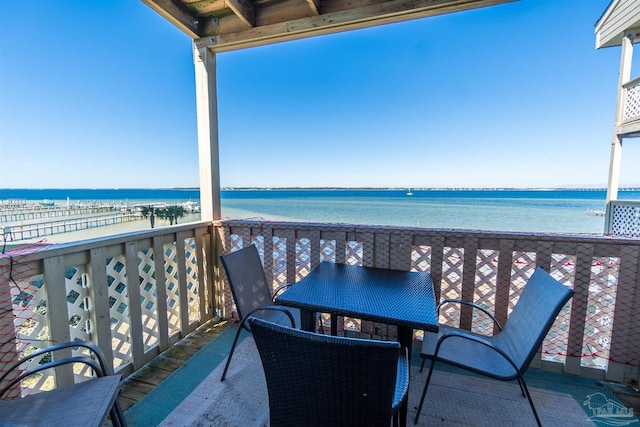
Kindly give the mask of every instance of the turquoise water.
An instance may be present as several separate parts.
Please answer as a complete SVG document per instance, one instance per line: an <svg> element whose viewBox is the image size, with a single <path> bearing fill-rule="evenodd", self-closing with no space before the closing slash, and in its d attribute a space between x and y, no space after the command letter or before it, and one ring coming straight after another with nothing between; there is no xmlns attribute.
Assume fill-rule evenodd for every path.
<svg viewBox="0 0 640 427"><path fill-rule="evenodd" d="M270 190L222 190L222 214L227 217L320 222L390 225L511 231L588 233L602 233L604 226L604 217L586 214L588 210L604 210L606 190L428 190L412 189L413 195L409 196L406 189L386 190L364 190L360 189L320 190L299 189L289 190L274 189ZM191 189L0 189L0 200L21 199L32 201L50 200L59 203L86 201L97 201L113 203L142 203L154 201L181 202L199 199L199 191ZM619 200L640 200L640 189L619 191Z"/></svg>
<svg viewBox="0 0 640 427"><path fill-rule="evenodd" d="M223 192L223 214L233 217L262 217L266 219L283 219L327 222L411 226L434 228L451 228L508 231L590 233L601 233L604 228L604 217L586 214L588 210L604 210L606 194L604 190L414 190L412 196L407 196L407 189L397 190L299 190L241 191ZM620 191L620 199L640 200L640 191Z"/></svg>

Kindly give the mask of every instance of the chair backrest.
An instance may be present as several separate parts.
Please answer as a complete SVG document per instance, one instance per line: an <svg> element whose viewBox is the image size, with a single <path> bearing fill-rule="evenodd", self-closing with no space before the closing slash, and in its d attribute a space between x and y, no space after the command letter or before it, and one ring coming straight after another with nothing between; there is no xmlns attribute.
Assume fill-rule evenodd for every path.
<svg viewBox="0 0 640 427"><path fill-rule="evenodd" d="M227 254L220 257L224 269L228 279L239 317L243 319L245 315L259 308L273 303L270 287L267 282L262 264L256 246L253 244L247 247Z"/></svg>
<svg viewBox="0 0 640 427"><path fill-rule="evenodd" d="M540 267L538 267L528 281L508 319L502 332L496 335L494 344L507 353L516 364L521 372L525 371L528 367L560 311L573 295L574 291L557 281Z"/></svg>
<svg viewBox="0 0 640 427"><path fill-rule="evenodd" d="M262 362L268 389L271 426L349 426L360 425L389 427L391 420L400 345L396 342L355 339L318 334L292 329L251 317L249 321Z"/></svg>

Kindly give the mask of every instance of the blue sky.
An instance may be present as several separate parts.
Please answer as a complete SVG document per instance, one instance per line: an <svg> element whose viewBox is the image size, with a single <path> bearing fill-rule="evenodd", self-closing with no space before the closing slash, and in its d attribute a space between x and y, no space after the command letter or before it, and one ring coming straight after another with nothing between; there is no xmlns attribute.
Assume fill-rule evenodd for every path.
<svg viewBox="0 0 640 427"><path fill-rule="evenodd" d="M621 48L595 50L594 26L610 0L523 0L516 3L218 55L221 179L223 186L540 187L575 186L606 187ZM198 186L195 92L191 39L138 0L0 2L0 188L149 188ZM640 143L632 140L624 145L621 185L640 186Z"/></svg>

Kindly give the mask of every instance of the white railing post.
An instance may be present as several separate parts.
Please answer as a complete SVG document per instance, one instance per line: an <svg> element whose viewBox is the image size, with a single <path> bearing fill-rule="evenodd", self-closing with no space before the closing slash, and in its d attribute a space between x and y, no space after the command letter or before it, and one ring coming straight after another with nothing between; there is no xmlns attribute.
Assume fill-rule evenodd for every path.
<svg viewBox="0 0 640 427"><path fill-rule="evenodd" d="M138 248L136 242L127 242L125 246L127 285L127 289L129 302L127 311L131 329L132 362L134 371L139 368L145 363L144 353L143 322L142 309L140 303L140 289L138 263Z"/></svg>
<svg viewBox="0 0 640 427"><path fill-rule="evenodd" d="M154 257L154 265L156 280L156 305L158 320L158 332L159 348L161 352L169 348L169 337L168 314L166 284L166 278L164 262L164 245L162 236L155 236L152 241Z"/></svg>
<svg viewBox="0 0 640 427"><path fill-rule="evenodd" d="M629 368L629 361L640 361L640 328L638 328L638 313L640 313L640 246L622 246L620 256L621 262L624 266L624 273L618 279L617 300L621 302L616 305L611 340L610 355L613 361L607 365L607 378L612 381L625 382L630 376L635 374L634 380L640 379L640 366L635 366L635 373L630 372L633 368Z"/></svg>
<svg viewBox="0 0 640 427"><path fill-rule="evenodd" d="M111 320L109 302L109 289L106 268L106 256L104 247L99 247L90 250L89 268L88 268L90 279L89 290L90 300L93 305L90 312L90 328L89 332L93 342L99 346L104 355L106 364L114 370L114 360L111 329Z"/></svg>
<svg viewBox="0 0 640 427"><path fill-rule="evenodd" d="M191 332L190 326L188 297L189 298L187 283L186 272L185 241L186 236L182 233L178 233L176 237L176 245L178 273L179 291L180 321L181 332L183 336Z"/></svg>
<svg viewBox="0 0 640 427"><path fill-rule="evenodd" d="M18 359L17 344L17 333L14 322L14 312L11 286L13 286L12 279L13 260L10 256L0 255L0 335L1 339L0 348L0 372L5 372L8 365ZM11 380L18 376L20 372L16 371L15 374L11 374L6 380ZM9 398L18 397L14 394L9 394Z"/></svg>
<svg viewBox="0 0 640 427"><path fill-rule="evenodd" d="M44 259L44 274L47 291L47 303L50 332L50 338L52 343L64 343L70 341L69 318L66 296L65 269L62 255ZM55 370L56 376L56 386L59 387L69 385L74 383L72 365L65 365ZM71 349L65 349L52 356L55 358L66 358L71 356Z"/></svg>

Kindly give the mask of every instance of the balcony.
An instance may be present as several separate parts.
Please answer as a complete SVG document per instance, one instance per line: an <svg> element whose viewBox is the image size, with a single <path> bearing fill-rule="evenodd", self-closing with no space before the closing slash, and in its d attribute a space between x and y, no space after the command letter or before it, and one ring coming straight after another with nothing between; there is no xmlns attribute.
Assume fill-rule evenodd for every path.
<svg viewBox="0 0 640 427"><path fill-rule="evenodd" d="M628 82L622 86L622 95L623 99L622 103L623 109L621 119L616 131L620 135L627 137L635 137L640 136L640 78L636 78Z"/></svg>
<svg viewBox="0 0 640 427"><path fill-rule="evenodd" d="M264 426L268 415L265 384L253 340L248 339L242 343L235 355L224 384L218 381L237 325L223 322L202 327L167 352L124 381L121 399L127 418L131 425L163 425ZM506 383L465 375L464 371L439 365L417 426L450 425L489 426L536 425L525 397L520 396L516 383ZM605 398L613 407L617 403L612 392L593 380L531 369L525 374L543 425L583 426L589 424L586 417L593 417L594 413L587 403L592 395ZM409 391L408 426L412 424L426 376L426 369L421 374L417 341L411 371L411 384ZM632 400L618 393L619 400L628 405L634 405L634 414L640 410L640 399ZM603 410L602 417L594 419L596 425L606 425L605 421L613 421ZM620 423L635 420L628 415L619 414L615 419ZM173 371L173 367L184 354L189 361Z"/></svg>
<svg viewBox="0 0 640 427"><path fill-rule="evenodd" d="M605 227L607 234L632 236L636 237L640 237L640 201L624 200L611 200L608 205Z"/></svg>
<svg viewBox="0 0 640 427"><path fill-rule="evenodd" d="M503 323L528 276L538 264L546 267L553 276L577 292L555 324L531 367L555 373L625 383L637 383L640 360L640 327L636 318L640 300L640 239L610 236L519 233L401 227L235 220L199 222L62 245L26 247L0 256L0 328L4 339L0 351L0 366L51 341L91 340L101 347L115 371L128 376L206 322L234 316L233 300L217 262L218 255L254 243L260 248L267 277L275 286L297 281L321 261L430 272L434 278L437 299L467 296L490 310ZM347 318L339 318L339 330L346 334L365 334L381 339L395 339L395 327ZM484 319L443 311L440 321L482 332L492 333ZM62 372L43 376L30 386L35 390L81 380L88 372ZM418 331L415 341L422 339Z"/></svg>

